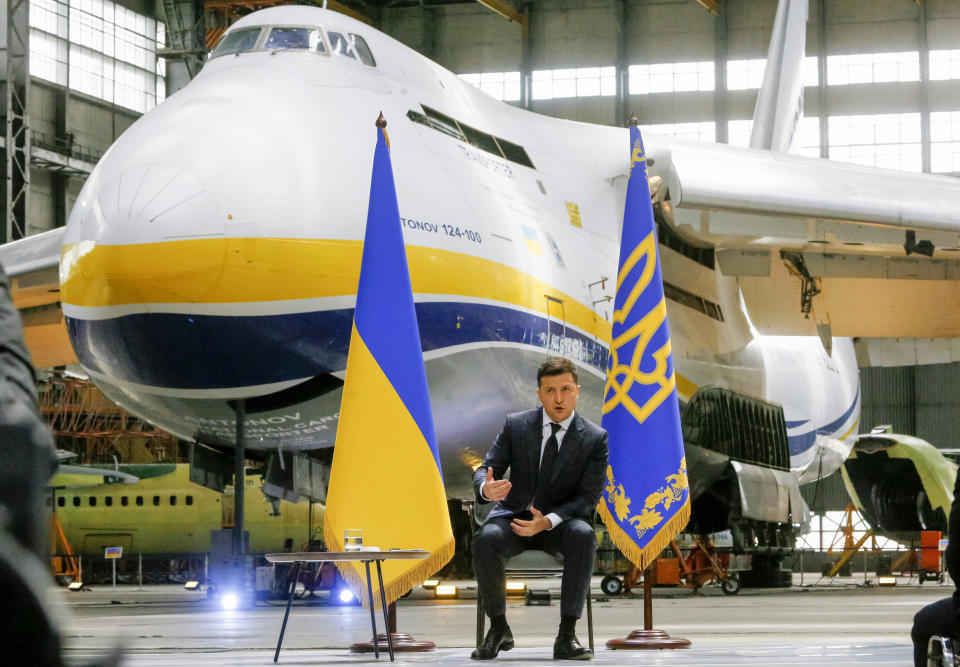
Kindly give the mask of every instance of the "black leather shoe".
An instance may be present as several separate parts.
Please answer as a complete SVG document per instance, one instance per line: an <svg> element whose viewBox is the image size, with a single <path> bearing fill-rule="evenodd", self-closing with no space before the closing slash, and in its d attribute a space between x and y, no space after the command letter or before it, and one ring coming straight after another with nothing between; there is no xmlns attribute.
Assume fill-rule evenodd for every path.
<svg viewBox="0 0 960 667"><path fill-rule="evenodd" d="M557 637L554 645L553 656L554 660L592 660L594 656L591 650L582 646L575 635L562 636L562 635Z"/></svg>
<svg viewBox="0 0 960 667"><path fill-rule="evenodd" d="M508 651L514 648L514 642L511 630L507 627L501 632L491 627L480 647L474 650L471 654L471 659L480 660L488 660L496 658L500 651Z"/></svg>

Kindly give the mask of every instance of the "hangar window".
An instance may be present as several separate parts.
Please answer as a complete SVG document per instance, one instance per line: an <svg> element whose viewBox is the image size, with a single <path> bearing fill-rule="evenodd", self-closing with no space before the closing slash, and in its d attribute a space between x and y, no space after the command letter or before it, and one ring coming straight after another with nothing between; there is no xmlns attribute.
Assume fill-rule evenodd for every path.
<svg viewBox="0 0 960 667"><path fill-rule="evenodd" d="M915 172L922 171L921 144L921 126L919 113L832 116L828 118L829 154L830 159L876 167Z"/></svg>
<svg viewBox="0 0 960 667"><path fill-rule="evenodd" d="M270 31L263 48L267 50L309 50L324 53L325 49L319 29L306 27L274 27Z"/></svg>
<svg viewBox="0 0 960 667"><path fill-rule="evenodd" d="M929 50L929 80L939 80L960 79L960 50Z"/></svg>
<svg viewBox="0 0 960 667"><path fill-rule="evenodd" d="M185 503L189 506L193 505L193 496L191 495L187 495L185 499Z"/></svg>
<svg viewBox="0 0 960 667"><path fill-rule="evenodd" d="M820 138L819 117L802 116L798 125L795 137L789 152L810 157L820 157ZM752 119L728 121L728 145L748 146L753 123Z"/></svg>
<svg viewBox="0 0 960 667"><path fill-rule="evenodd" d="M157 58L157 51L165 46L166 29L163 23L141 13L135 12L112 0L33 0L29 3L30 45L30 74L111 103L143 113L154 107L165 95L165 61Z"/></svg>
<svg viewBox="0 0 960 667"><path fill-rule="evenodd" d="M129 502L129 501L127 496L121 496L120 501L121 499L121 506L125 506L124 507L128 506Z"/></svg>
<svg viewBox="0 0 960 667"><path fill-rule="evenodd" d="M693 91L713 91L715 87L715 64L712 60L698 62L664 63L656 64L634 65L629 66L629 91L631 95Z"/></svg>
<svg viewBox="0 0 960 667"><path fill-rule="evenodd" d="M827 82L829 86L865 83L919 81L919 51L904 52L854 54L846 55L833 55L827 57Z"/></svg>
<svg viewBox="0 0 960 667"><path fill-rule="evenodd" d="M496 99L504 101L519 101L521 97L520 72L500 72L468 73L457 75L461 78Z"/></svg>
<svg viewBox="0 0 960 667"><path fill-rule="evenodd" d="M715 121L702 121L700 122L676 123L667 123L647 125L639 125L640 132L650 132L654 134L673 136L677 138L686 139L702 142L716 142L716 136Z"/></svg>
<svg viewBox="0 0 960 667"><path fill-rule="evenodd" d="M261 27L254 27L252 28L244 28L233 31L225 35L212 53L211 58L215 58L219 56L239 53L252 50L256 44L260 35Z"/></svg>
<svg viewBox="0 0 960 667"><path fill-rule="evenodd" d="M766 63L766 59L750 59L748 60L728 60L726 66L726 86L728 90L759 89L762 83ZM803 86L817 86L819 82L819 65L817 56L804 57L803 66Z"/></svg>
<svg viewBox="0 0 960 667"><path fill-rule="evenodd" d="M152 501L154 506L159 506L160 504L160 497L155 495Z"/></svg>
<svg viewBox="0 0 960 667"><path fill-rule="evenodd" d="M58 506L60 507L64 507L66 503L65 504L65 499L62 495L61 497L58 497L57 502Z"/></svg>
<svg viewBox="0 0 960 667"><path fill-rule="evenodd" d="M105 504L105 505L109 507L113 505L113 500L112 496L106 496L104 500Z"/></svg>
<svg viewBox="0 0 960 667"><path fill-rule="evenodd" d="M88 499L88 503L90 507L95 507L97 504L97 498L94 496L90 496Z"/></svg>
<svg viewBox="0 0 960 667"><path fill-rule="evenodd" d="M72 498L73 504L74 507L78 507L81 505L81 501L79 497L75 496Z"/></svg>
<svg viewBox="0 0 960 667"><path fill-rule="evenodd" d="M955 111L930 112L931 171L937 173L960 172L960 112Z"/></svg>
<svg viewBox="0 0 960 667"><path fill-rule="evenodd" d="M137 496L136 499L136 505L139 506L143 506L144 502L142 496Z"/></svg>
<svg viewBox="0 0 960 667"><path fill-rule="evenodd" d="M613 96L616 92L616 81L615 66L546 70L536 70L532 72L531 83L531 94L534 99L545 99L575 97L602 96Z"/></svg>
<svg viewBox="0 0 960 667"><path fill-rule="evenodd" d="M372 66L377 66L372 52L364 39L360 35L350 34L350 37L353 42L354 48L360 59L365 65Z"/></svg>
<svg viewBox="0 0 960 667"><path fill-rule="evenodd" d="M177 498L174 494L169 497L169 501L171 506L175 506L177 503Z"/></svg>

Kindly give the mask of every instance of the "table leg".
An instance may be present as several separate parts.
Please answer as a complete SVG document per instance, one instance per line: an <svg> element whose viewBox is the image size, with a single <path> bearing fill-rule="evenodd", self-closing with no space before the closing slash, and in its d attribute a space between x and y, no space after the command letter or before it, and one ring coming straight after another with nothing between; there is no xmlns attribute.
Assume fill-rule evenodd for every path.
<svg viewBox="0 0 960 667"><path fill-rule="evenodd" d="M274 657L274 663L277 663L279 654L287 623L293 598L295 591L302 563L298 561L294 570L294 574L291 582L287 605Z"/></svg>
<svg viewBox="0 0 960 667"><path fill-rule="evenodd" d="M372 582L370 568L370 561L364 561L366 572L366 577L368 590L370 610L373 638L372 638L375 656L375 658L379 659L379 651L377 641L376 619L375 614L374 600L372 588Z"/></svg>
<svg viewBox="0 0 960 667"><path fill-rule="evenodd" d="M377 559L376 564L379 583L382 606L388 644L388 648L391 662L394 662L394 656L392 636L389 620L387 603L384 590L381 565L381 561Z"/></svg>

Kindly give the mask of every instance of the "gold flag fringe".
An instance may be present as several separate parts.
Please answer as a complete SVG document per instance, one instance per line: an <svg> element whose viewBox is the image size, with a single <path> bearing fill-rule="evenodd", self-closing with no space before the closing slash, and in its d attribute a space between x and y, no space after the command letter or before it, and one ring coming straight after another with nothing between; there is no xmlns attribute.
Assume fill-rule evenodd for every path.
<svg viewBox="0 0 960 667"><path fill-rule="evenodd" d="M432 552L430 556L422 560L402 562L416 563L416 565L399 578L391 582L384 582L384 590L388 605L431 576L450 561L455 551L455 541L453 537L444 544ZM351 567L349 563L363 564L359 561L345 561L337 563L338 569L350 589L365 608L369 609L369 597L365 572L361 574ZM327 545L333 551L343 551L342 541L338 539L335 530L327 527L328 523L324 526L324 534ZM374 590L374 607L377 611L382 607L378 589L379 583L376 576L375 564L371 563L371 579Z"/></svg>
<svg viewBox="0 0 960 667"><path fill-rule="evenodd" d="M643 548L639 548L630 535L623 530L611 514L607 505L602 499L597 508L611 538L616 547L641 571L645 570L660 554L674 537L681 532L688 522L690 517L690 503L689 496L682 508L663 526L659 528L656 536Z"/></svg>

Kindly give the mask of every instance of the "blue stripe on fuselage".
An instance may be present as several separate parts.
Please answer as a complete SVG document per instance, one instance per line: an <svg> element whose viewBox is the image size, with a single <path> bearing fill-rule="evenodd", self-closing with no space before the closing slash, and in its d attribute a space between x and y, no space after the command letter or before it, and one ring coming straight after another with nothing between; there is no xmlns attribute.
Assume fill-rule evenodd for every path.
<svg viewBox="0 0 960 667"><path fill-rule="evenodd" d="M802 434L792 436L788 435L788 439L790 455L794 456L803 452L810 448L814 444L817 434L829 435L835 432L848 420L858 404L859 396L859 384L856 393L852 403L849 407L841 416L829 423L823 426ZM804 420L799 422L787 422L788 428L790 424L803 424L810 420Z"/></svg>
<svg viewBox="0 0 960 667"><path fill-rule="evenodd" d="M163 313L145 313L100 320L67 319L67 328L80 363L89 370L125 381L151 386L180 389L210 389L260 385L305 378L345 369L354 309L339 309L292 314L255 316L221 316ZM532 345L573 356L598 370L606 371L607 347L593 338L566 328L567 343L562 351L557 345L563 326L540 315L500 306L460 302L424 302L415 304L424 352L462 344L503 342ZM547 327L554 345L547 345Z"/></svg>

